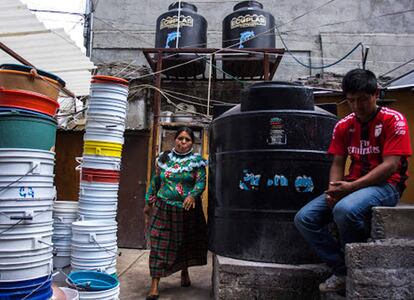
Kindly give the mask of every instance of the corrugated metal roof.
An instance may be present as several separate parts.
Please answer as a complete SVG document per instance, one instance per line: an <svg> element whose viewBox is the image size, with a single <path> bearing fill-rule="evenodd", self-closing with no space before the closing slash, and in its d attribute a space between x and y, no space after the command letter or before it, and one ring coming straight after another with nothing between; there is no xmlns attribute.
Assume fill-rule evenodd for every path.
<svg viewBox="0 0 414 300"><path fill-rule="evenodd" d="M89 94L89 90L91 74L90 71L96 67L90 60L62 29L47 29L27 7L27 6L19 1L13 0L0 0L0 41L38 68L55 74L63 79L66 83L66 87L76 95L80 96ZM0 63L18 63L16 60L6 53L0 50Z"/></svg>

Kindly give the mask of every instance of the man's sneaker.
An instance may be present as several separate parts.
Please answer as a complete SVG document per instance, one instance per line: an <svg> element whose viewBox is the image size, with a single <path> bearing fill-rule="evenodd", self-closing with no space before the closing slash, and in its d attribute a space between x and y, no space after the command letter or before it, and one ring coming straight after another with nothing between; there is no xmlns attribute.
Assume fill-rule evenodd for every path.
<svg viewBox="0 0 414 300"><path fill-rule="evenodd" d="M335 292L345 290L346 284L346 276L339 276L333 275L330 277L324 282L319 285L319 290L322 292Z"/></svg>

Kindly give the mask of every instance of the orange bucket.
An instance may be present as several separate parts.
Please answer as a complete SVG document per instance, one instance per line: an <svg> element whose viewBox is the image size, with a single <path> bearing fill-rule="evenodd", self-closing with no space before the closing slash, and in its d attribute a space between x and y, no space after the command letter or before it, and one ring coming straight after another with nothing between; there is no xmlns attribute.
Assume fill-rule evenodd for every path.
<svg viewBox="0 0 414 300"><path fill-rule="evenodd" d="M41 113L54 117L59 107L59 103L55 100L38 93L22 90L8 90L0 88L0 107L19 108Z"/></svg>
<svg viewBox="0 0 414 300"><path fill-rule="evenodd" d="M118 84L126 86L130 85L128 84L130 83L126 80L118 77L110 76L98 75L96 75L92 77L92 79L91 83L95 83L114 84Z"/></svg>
<svg viewBox="0 0 414 300"><path fill-rule="evenodd" d="M120 177L120 173L119 171L107 170L98 169L86 168L82 168L81 171L81 179L82 181L91 182L112 183L119 183Z"/></svg>

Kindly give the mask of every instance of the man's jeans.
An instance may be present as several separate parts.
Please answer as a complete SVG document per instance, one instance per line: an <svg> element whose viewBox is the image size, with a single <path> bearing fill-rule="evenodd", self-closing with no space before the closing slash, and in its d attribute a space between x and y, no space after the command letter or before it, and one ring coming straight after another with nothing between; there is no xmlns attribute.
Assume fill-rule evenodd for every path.
<svg viewBox="0 0 414 300"><path fill-rule="evenodd" d="M372 206L394 206L398 203L399 194L395 188L391 183L364 188L354 192L341 199L332 209L328 206L324 193L316 198L303 207L296 215L294 221L297 228L306 240L316 252L319 257L333 269L334 274L340 276L346 274L343 249L345 244L356 242L364 242L369 236L371 213ZM327 226L331 221L335 222L339 232L340 244L329 234Z"/></svg>

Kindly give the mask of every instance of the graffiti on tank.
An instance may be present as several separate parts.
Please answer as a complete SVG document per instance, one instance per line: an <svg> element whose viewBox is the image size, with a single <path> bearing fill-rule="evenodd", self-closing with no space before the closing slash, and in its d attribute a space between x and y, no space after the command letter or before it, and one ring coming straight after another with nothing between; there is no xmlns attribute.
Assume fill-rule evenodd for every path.
<svg viewBox="0 0 414 300"><path fill-rule="evenodd" d="M260 182L261 176L260 174L255 174L246 169L244 170L243 171L243 176L239 183L239 188L242 190L248 190L246 191L254 190L258 190Z"/></svg>
<svg viewBox="0 0 414 300"><path fill-rule="evenodd" d="M167 39L166 42L165 48L170 48L170 43L175 40L181 37L181 32L177 31L173 31L175 32L168 33Z"/></svg>
<svg viewBox="0 0 414 300"><path fill-rule="evenodd" d="M275 175L273 179L268 179L267 181L267 185L268 187L272 186L276 186L287 187L288 185L288 179L283 175Z"/></svg>
<svg viewBox="0 0 414 300"><path fill-rule="evenodd" d="M20 197L26 198L29 197L34 198L35 194L33 189L31 188L33 187L26 187L28 188L22 187L19 189L19 193Z"/></svg>
<svg viewBox="0 0 414 300"><path fill-rule="evenodd" d="M244 48L244 47L243 43L254 37L255 35L254 31L247 31L240 33L239 49L240 48Z"/></svg>
<svg viewBox="0 0 414 300"><path fill-rule="evenodd" d="M309 177L305 175L301 176L297 176L295 182L295 187L296 191L302 193L309 192L313 192L314 188L312 177Z"/></svg>

